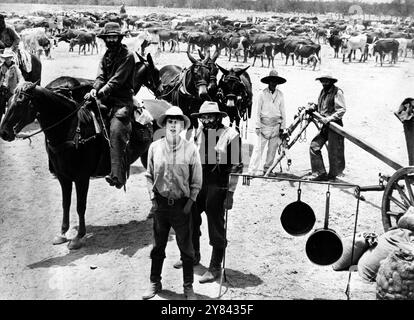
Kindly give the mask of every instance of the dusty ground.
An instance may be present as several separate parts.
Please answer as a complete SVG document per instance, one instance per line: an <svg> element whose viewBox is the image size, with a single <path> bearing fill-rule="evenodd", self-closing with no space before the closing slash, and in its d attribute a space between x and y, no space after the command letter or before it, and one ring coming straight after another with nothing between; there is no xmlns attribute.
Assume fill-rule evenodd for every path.
<svg viewBox="0 0 414 320"><path fill-rule="evenodd" d="M91 180L86 218L87 234L84 247L77 251L69 251L66 245L52 246L52 239L60 231L61 215L61 199L59 183L49 173L42 135L36 135L30 145L27 141L0 142L0 289L0 299L140 299L149 279L152 221L146 219L150 206L141 163L134 162L126 193L109 187L103 179ZM222 299L346 299L345 290L349 274L312 264L306 256L304 248L308 236L291 237L281 228L280 215L285 206L296 199L297 184L256 179L248 187L240 182L235 195L235 204L228 216L228 246L226 260L227 283L222 288ZM313 79L322 72L331 72L339 78L338 86L344 90L347 106L344 122L346 128L404 164L408 163L402 127L392 112L405 97L413 96L414 60L410 57L394 66L379 67L373 62L343 64L339 59L333 59L333 49L322 45L322 66L316 72L296 66L285 66L280 57L276 58L275 67L288 82L280 87L285 96L289 124L299 107L316 100L322 86ZM79 56L75 53L67 53L68 47L62 43L53 52L53 60L43 60L43 85L62 75L94 78L98 63L98 55ZM346 166L344 181L362 185L377 184L379 172L392 174L394 170L347 140L346 145ZM331 188L331 211L330 226L344 238L353 234L356 203L352 188ZM171 267L180 255L171 232L163 273L163 291L157 299L182 299L182 272ZM383 233L380 210L381 193L366 193L366 202L361 202L358 230ZM205 217L203 218L201 265L195 268L195 291L200 299L216 299L219 293L220 283L199 284L198 280L208 266L210 254ZM308 128L306 142L296 144L291 151L292 165L290 173L302 175L310 170L308 151L310 141L316 132L312 126ZM302 184L302 200L311 205L317 216L316 228L323 227L325 186ZM351 281L351 300L375 299L375 285L362 282L357 273L353 273ZM159 68L169 63L187 67L190 63L184 53L162 53L156 61ZM249 69L255 97L264 86L259 80L270 71L257 65ZM75 233L77 215L74 205L71 211L71 236ZM217 62L227 68L237 64L221 55ZM139 97L151 97L144 88ZM248 141L253 141L253 136L249 125ZM286 160L282 168L286 173Z"/></svg>

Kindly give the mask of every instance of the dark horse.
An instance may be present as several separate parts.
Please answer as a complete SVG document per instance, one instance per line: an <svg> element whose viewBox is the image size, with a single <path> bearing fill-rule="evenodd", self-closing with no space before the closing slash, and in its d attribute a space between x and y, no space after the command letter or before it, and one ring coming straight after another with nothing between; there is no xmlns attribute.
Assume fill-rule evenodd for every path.
<svg viewBox="0 0 414 320"><path fill-rule="evenodd" d="M163 87L163 92L155 97L163 99L182 109L184 114L188 116L191 120L191 127L198 128L198 120L189 115L198 111L203 101L210 100L207 88L210 80L210 67L206 64L209 58L210 60L209 53L203 61L196 60L187 50L187 54L192 64L189 68L182 69L181 67L174 65L169 65L165 66L160 69L160 77Z"/></svg>
<svg viewBox="0 0 414 320"><path fill-rule="evenodd" d="M48 84L48 88L43 88L27 81L19 86L11 100L10 106L0 127L0 137L8 142L15 139L17 133L21 131L23 127L37 119L45 135L50 168L60 182L62 193L63 219L61 230L61 234L54 239L54 245L68 241L65 235L69 228L69 211L71 202L72 182L75 183L77 195L77 210L79 218L79 227L77 235L69 244L69 249L76 249L81 247L81 239L86 234L85 218L86 203L90 177L102 177L109 173L110 169L109 152L109 147L102 134L96 132L94 123L90 109L97 111L96 104L86 108L84 106L92 101L83 101L84 95L92 89L93 80L68 77L61 77ZM146 168L146 155L153 136L152 124L143 126L133 121L133 128L127 152L128 164L134 163L141 156L141 161ZM147 61L141 57L141 62L136 64L136 91L144 84L156 93L163 89L160 83L158 71L154 66L150 57Z"/></svg>
<svg viewBox="0 0 414 320"><path fill-rule="evenodd" d="M227 70L220 66L218 66L223 74L218 85L218 91L215 100L218 102L220 110L226 112L229 116L231 126L235 121L236 128L239 130L240 119L246 120L251 118L252 100L252 84L249 76L246 70L250 67L242 68L232 68Z"/></svg>
<svg viewBox="0 0 414 320"><path fill-rule="evenodd" d="M210 97L215 97L217 93L218 87L217 80L217 76L219 69L217 63L216 65L216 61L219 55L219 51L217 49L215 52L212 57L210 57L205 60L206 57L202 53L200 49L198 49L198 52L201 59L207 61L204 63L206 63L210 70L210 78L207 89Z"/></svg>
<svg viewBox="0 0 414 320"><path fill-rule="evenodd" d="M85 106L63 95L29 82L24 82L16 90L0 127L0 137L7 141L13 141L18 133L27 125L37 119L46 137L46 146L52 171L59 181L62 191L63 218L61 230L61 234L55 237L53 244L60 244L67 241L66 234L69 228L69 216L73 181L75 183L77 198L77 210L79 218L79 226L77 235L69 243L69 249L77 249L81 247L81 239L86 234L85 219L85 213L90 177L102 177L110 172L109 147L101 133L96 130L91 112ZM152 141L152 125L141 126L133 121L133 130L128 147L127 157L130 165L146 152Z"/></svg>

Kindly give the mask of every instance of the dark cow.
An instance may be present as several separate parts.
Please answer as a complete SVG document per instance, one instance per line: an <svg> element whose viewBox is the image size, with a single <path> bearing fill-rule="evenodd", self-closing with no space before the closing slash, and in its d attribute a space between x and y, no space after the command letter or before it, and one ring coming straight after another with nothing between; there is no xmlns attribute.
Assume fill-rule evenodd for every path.
<svg viewBox="0 0 414 320"><path fill-rule="evenodd" d="M339 37L339 35L336 35L332 34L328 39L328 41L331 47L334 48L334 58L339 58L339 50L342 44L342 38Z"/></svg>
<svg viewBox="0 0 414 320"><path fill-rule="evenodd" d="M249 50L250 47L255 44L263 43L272 44L279 40L281 38L275 34L267 33L256 33L252 31L254 30L250 30L250 32L245 34L241 39L241 46L238 47L244 50L244 61L246 64L247 60L247 54Z"/></svg>
<svg viewBox="0 0 414 320"><path fill-rule="evenodd" d="M373 55L377 53L379 54L380 58L380 62L381 66L383 65L383 61L386 53L391 53L391 58L390 63L396 63L398 56L399 43L397 40L393 39L380 39L374 43L370 45L369 44L370 48L369 53ZM376 60L377 62L377 58L376 56Z"/></svg>
<svg viewBox="0 0 414 320"><path fill-rule="evenodd" d="M272 63L272 68L274 68L274 66L273 45L270 43L258 43L251 45L248 50L250 58L254 57L253 63L252 65L253 67L258 56L262 59L261 60L262 67L264 67L263 62L264 56L265 54L268 60L268 68L270 67L270 63Z"/></svg>
<svg viewBox="0 0 414 320"><path fill-rule="evenodd" d="M163 51L165 51L165 42L169 42L170 44L170 52L175 52L176 48L178 49L178 52L180 52L179 45L179 35L177 31L173 31L164 29L166 30L159 30L158 35L159 33L159 37Z"/></svg>
<svg viewBox="0 0 414 320"><path fill-rule="evenodd" d="M320 44L320 40L322 37L323 43L326 43L327 35L327 30L323 28L319 28L315 30L315 40L317 40L318 44Z"/></svg>
<svg viewBox="0 0 414 320"><path fill-rule="evenodd" d="M286 60L285 64L287 65L289 57L291 56L292 60L292 65L294 65L294 53L296 49L297 46L301 44L304 45L314 45L313 41L310 40L305 38L291 37L288 38L284 40L284 44L285 42L284 49L284 53L286 57Z"/></svg>
<svg viewBox="0 0 414 320"><path fill-rule="evenodd" d="M220 45L221 41L221 37L210 34L203 32L192 32L187 35L186 41L187 40L188 45L187 52L192 46L194 49L194 45L196 45L200 47L202 52L206 52L208 48L209 48L214 45L219 52L221 49Z"/></svg>
<svg viewBox="0 0 414 320"><path fill-rule="evenodd" d="M321 58L320 58L319 54L321 47L319 44L310 44L312 45L306 44L298 44L295 49L294 53L298 61L299 57L301 58L301 64L303 64L303 58L308 58L312 55L315 54L320 62L321 62Z"/></svg>
<svg viewBox="0 0 414 320"><path fill-rule="evenodd" d="M79 33L76 38L70 40L70 46L69 51L73 51L73 47L76 45L80 46L79 47L79 51L78 53L79 55L82 50L86 56L86 45L88 45L88 50L89 52L92 45L91 54L93 54L93 51L95 47L98 54L98 48L96 40L96 36L95 33L87 32L79 32Z"/></svg>

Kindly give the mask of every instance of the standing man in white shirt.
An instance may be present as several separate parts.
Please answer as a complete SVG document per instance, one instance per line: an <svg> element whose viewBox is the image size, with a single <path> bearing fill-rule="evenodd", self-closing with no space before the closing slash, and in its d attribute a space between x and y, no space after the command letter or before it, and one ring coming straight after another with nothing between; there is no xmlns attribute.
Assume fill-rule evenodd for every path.
<svg viewBox="0 0 414 320"><path fill-rule="evenodd" d="M277 88L277 85L285 83L286 79L279 76L277 71L271 70L268 76L261 79L261 82L269 85L261 92L258 99L256 117L256 128L255 130L258 138L251 157L248 171L249 175L262 175L270 168L275 158L277 149L280 142L280 133L286 128L286 118L283 93ZM262 166L262 155L267 144L268 149L264 166ZM269 174L271 177L273 174Z"/></svg>

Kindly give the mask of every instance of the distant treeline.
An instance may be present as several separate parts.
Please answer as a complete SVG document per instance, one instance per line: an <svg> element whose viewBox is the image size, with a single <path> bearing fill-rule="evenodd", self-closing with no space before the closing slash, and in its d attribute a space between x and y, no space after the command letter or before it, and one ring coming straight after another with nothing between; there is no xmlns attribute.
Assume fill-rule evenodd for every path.
<svg viewBox="0 0 414 320"><path fill-rule="evenodd" d="M399 16L404 17L414 15L414 0L394 0L389 3L370 3L343 1L313 1L291 0L123 0L27 0L20 0L19 3L62 4L93 5L118 6L125 2L126 10L128 6L149 7L191 8L198 9L210 9L221 8L231 10L235 9L261 11L269 11L277 13L294 12L312 14L321 14L333 12L339 13L345 15L351 14L376 15L380 16L384 15ZM353 5L358 5L362 10L351 10Z"/></svg>

